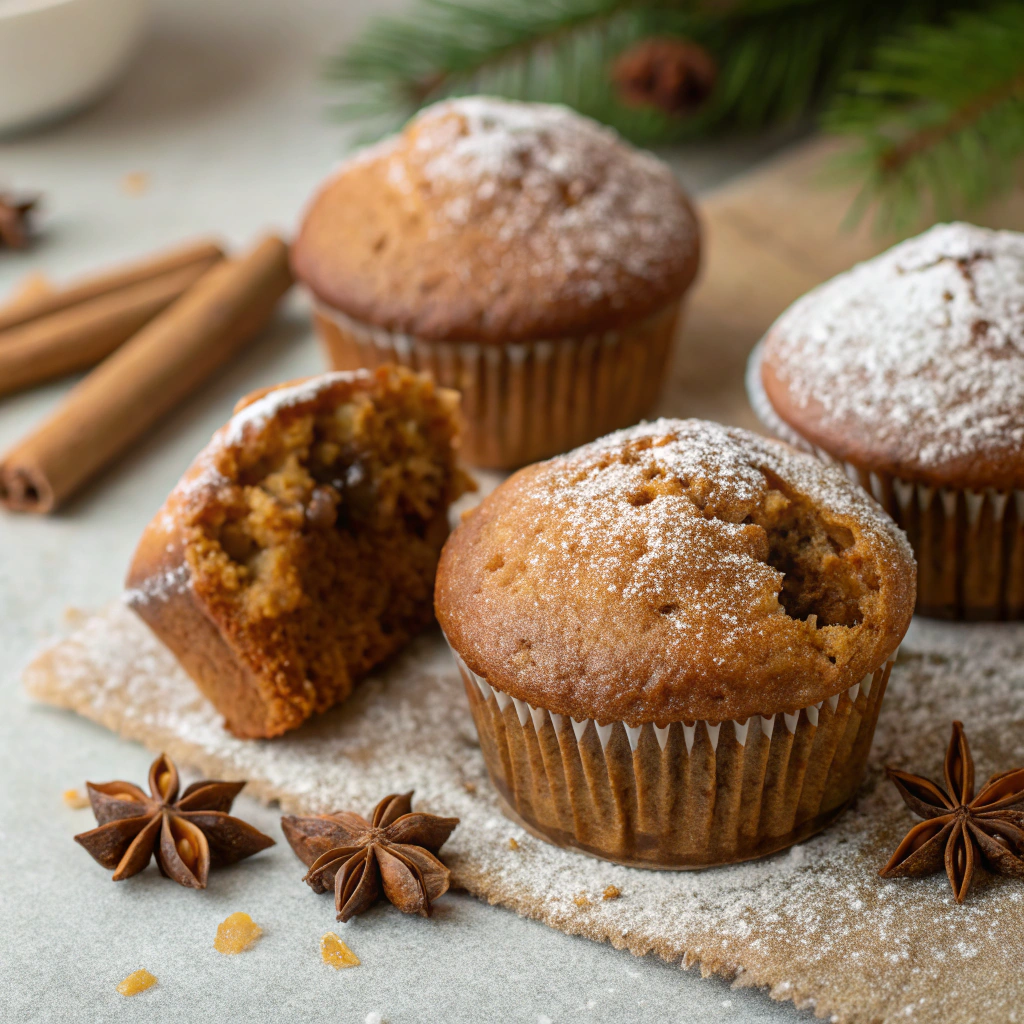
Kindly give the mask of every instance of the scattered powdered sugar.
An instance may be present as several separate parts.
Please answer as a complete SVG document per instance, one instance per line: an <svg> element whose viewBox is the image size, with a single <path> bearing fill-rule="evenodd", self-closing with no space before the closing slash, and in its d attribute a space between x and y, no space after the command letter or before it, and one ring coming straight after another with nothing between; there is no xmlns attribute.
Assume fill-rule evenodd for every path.
<svg viewBox="0 0 1024 1024"><path fill-rule="evenodd" d="M940 470L959 458L1019 453L1024 445L1024 234L956 223L939 225L828 281L801 298L780 317L767 336L765 353L796 407L830 427L863 437L898 456L908 467Z"/></svg>
<svg viewBox="0 0 1024 1024"><path fill-rule="evenodd" d="M190 568L185 562L172 568L167 569L148 577L136 586L125 591L125 601L131 605L147 604L152 601L166 601L170 595L183 592L190 587Z"/></svg>
<svg viewBox="0 0 1024 1024"><path fill-rule="evenodd" d="M282 410L316 398L322 391L338 382L352 383L369 380L372 376L371 371L363 369L348 371L335 371L315 376L296 384L275 389L237 412L214 437L215 443L222 448L242 443L247 430L259 431Z"/></svg>
<svg viewBox="0 0 1024 1024"><path fill-rule="evenodd" d="M979 783L994 771L1024 763L1024 626L915 622L890 680L866 782L855 806L820 836L765 860L699 872L657 872L619 867L544 844L502 817L485 771L462 686L438 632L426 633L386 670L367 679L345 705L277 741L234 740L171 656L126 608L115 606L86 620L72 636L46 650L27 670L26 685L36 698L73 709L209 775L250 779L249 790L292 811L321 811L342 807L368 812L383 793L415 787L417 806L463 819L443 853L457 884L484 898L564 930L735 978L737 984L767 986L776 998L792 1000L838 1022L893 1022L906 1019L929 1023L1011 1021L1019 1011L1020 948L1024 941L1024 884L982 875L964 906L955 905L943 873L924 880L881 881L876 872L915 820L881 772L886 762L939 779L951 718L963 719L976 758ZM601 898L608 885L621 890L619 899Z"/></svg>
<svg viewBox="0 0 1024 1024"><path fill-rule="evenodd" d="M218 456L227 449L243 443L247 434L257 434L284 409L293 407L314 399L324 390L336 383L351 383L368 380L372 375L370 370L360 369L352 371L335 371L318 375L289 386L276 388L237 412L216 432L203 450L198 453L189 469L176 486L168 501L158 514L160 527L167 536L173 536L178 525L175 519L180 507L188 504L193 496L200 497L211 488L230 483L219 467ZM161 596L188 585L188 568L184 567L149 578L130 593L138 602Z"/></svg>
<svg viewBox="0 0 1024 1024"><path fill-rule="evenodd" d="M663 664L679 665L733 662L767 621L785 612L778 599L783 573L765 561L747 516L762 506L772 486L766 471L831 513L856 518L884 561L899 556L906 565L913 559L904 535L867 495L836 469L788 447L739 429L699 420L661 419L616 432L542 465L506 512L525 522L549 523L543 531L526 531L508 560L525 559L531 578L544 582L527 590L527 601L552 599L551 616L605 615L622 620L628 607L669 609L665 616L676 636L669 639ZM599 608L588 597L594 593L616 594L621 600ZM683 494L657 490L666 481L682 483ZM614 623L596 631L614 643ZM474 595L473 604L489 601L489 589ZM502 609L511 600L502 591Z"/></svg>
<svg viewBox="0 0 1024 1024"><path fill-rule="evenodd" d="M455 235L467 226L498 243L503 252L515 247L535 278L574 278L596 298L619 280L619 271L642 279L677 261L695 242L696 223L669 168L651 155L628 146L612 131L564 106L514 102L477 96L442 101L419 114L404 132L408 147L375 147L352 158L357 165L369 159L385 161L384 178L399 192L410 192L422 182L442 201L435 228Z"/></svg>

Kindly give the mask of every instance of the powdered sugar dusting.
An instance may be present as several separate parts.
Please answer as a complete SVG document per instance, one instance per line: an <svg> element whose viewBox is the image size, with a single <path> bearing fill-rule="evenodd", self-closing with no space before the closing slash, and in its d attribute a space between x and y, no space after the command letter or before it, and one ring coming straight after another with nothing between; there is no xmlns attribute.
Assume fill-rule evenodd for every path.
<svg viewBox="0 0 1024 1024"><path fill-rule="evenodd" d="M787 310L769 332L765 352L798 410L809 410L826 430L841 430L890 452L907 468L940 471L971 457L1018 456L1024 445L1024 234L956 223L939 225L814 289Z"/></svg>
<svg viewBox="0 0 1024 1024"><path fill-rule="evenodd" d="M955 906L943 873L924 880L882 881L876 872L914 820L880 770L888 762L937 778L952 717L964 719L981 780L996 770L1024 763L1024 627L917 622L906 640L882 709L869 776L855 807L818 838L766 860L703 872L677 873L621 868L547 845L503 819L488 781L461 686L438 633L422 636L390 669L367 680L347 704L279 741L239 741L222 731L218 717L165 650L127 609L116 607L88 619L73 636L49 649L28 671L25 682L36 697L74 709L206 773L251 780L249 789L265 799L279 798L288 811L320 811L347 806L367 813L382 793L414 787L424 809L463 819L443 853L457 883L478 895L561 928L641 953L653 951L674 962L736 977L737 984L768 986L775 998L790 999L838 1022L1012 1021L1019 1012L1019 950L1024 940L1024 885L1012 879L980 878L966 905ZM622 892L618 899L601 898L610 884Z"/></svg>
<svg viewBox="0 0 1024 1024"><path fill-rule="evenodd" d="M276 388L236 413L215 436L215 442L222 447L240 444L248 430L259 431L282 410L311 400L335 383L352 383L369 380L372 376L371 371L364 369L349 371L337 371L323 374L287 387Z"/></svg>
<svg viewBox="0 0 1024 1024"><path fill-rule="evenodd" d="M433 192L443 198L435 230L457 234L467 226L505 245L521 246L533 277L573 278L596 299L618 283L622 271L640 279L651 276L693 243L697 226L669 168L649 154L630 148L613 132L563 106L514 102L476 96L444 101L425 110L405 130L412 143L407 151L376 151L386 164L385 178L400 191L412 190L414 178L426 181Z"/></svg>
<svg viewBox="0 0 1024 1024"><path fill-rule="evenodd" d="M679 599L670 582L685 578L689 584L687 605L705 609L699 623L715 620L715 628L727 630L744 619L784 613L776 599L765 606L762 594L779 591L781 573L750 554L748 513L763 500L770 487L764 468L833 513L859 518L869 530L896 543L908 560L912 557L905 536L884 513L839 471L786 447L743 430L707 421L660 419L613 433L550 463L536 484L561 520L569 524L578 546L568 558L563 549L553 553L552 578L572 579L584 570L627 598L657 604ZM629 506L651 481L677 480L697 495L698 507L691 496L662 494L638 507ZM631 545L622 544L627 522L638 525L643 535L643 555L634 560ZM696 622L682 610L672 618L676 628L685 631ZM701 643L699 629L688 641Z"/></svg>
<svg viewBox="0 0 1024 1024"><path fill-rule="evenodd" d="M133 606L147 604L153 601L166 601L170 595L183 592L188 589L190 582L190 571L188 565L183 563L171 569L165 570L145 579L137 586L126 590L124 597L127 603Z"/></svg>
<svg viewBox="0 0 1024 1024"><path fill-rule="evenodd" d="M711 665L716 666L718 693L736 692L744 713L769 713L779 708L746 706L762 698L749 683L750 651L795 649L811 658L821 642L813 626L787 618L779 599L784 574L769 562L765 530L753 522L769 500L786 501L774 489L776 480L829 515L852 519L861 533L861 558L874 560L884 583L899 593L898 581L909 579L912 555L904 535L869 497L838 470L786 446L739 429L699 420L661 419L611 434L515 478L485 507L480 559L502 554L502 570L462 566L476 583L467 607L458 595L440 598L441 622L466 660L486 663L494 686L512 686L512 694L528 700L533 686L580 675L580 690L602 694L600 715L636 722L696 715L689 703ZM648 681L631 697L621 682L622 666L613 653L619 644L631 651L630 671ZM494 635L524 636L530 658L496 656ZM565 659L576 657L574 637L583 632L591 640L568 671ZM831 681L837 693L855 680L842 676ZM811 704L831 693L800 693ZM504 563L516 567L513 588ZM639 630L645 641L634 646L630 638ZM875 666L857 663L860 675ZM576 700L565 683L565 701ZM892 651L877 651L879 663Z"/></svg>

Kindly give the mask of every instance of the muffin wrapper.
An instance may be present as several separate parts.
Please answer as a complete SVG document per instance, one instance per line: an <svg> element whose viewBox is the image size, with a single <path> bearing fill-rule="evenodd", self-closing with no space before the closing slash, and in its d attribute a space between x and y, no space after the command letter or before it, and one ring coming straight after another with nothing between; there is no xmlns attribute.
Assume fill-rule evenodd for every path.
<svg viewBox="0 0 1024 1024"><path fill-rule="evenodd" d="M493 688L455 655L472 710L487 767L507 815L543 840L633 867L691 869L741 861L768 854L798 842L825 827L853 797L861 781L892 662L888 662L847 691L796 712L717 723L702 721L633 727L621 722L578 721L528 704Z"/></svg>
<svg viewBox="0 0 1024 1024"><path fill-rule="evenodd" d="M314 316L333 368L345 370L395 363L420 371L429 371L440 384L462 392L462 412L467 425L462 450L467 462L484 468L511 468L564 452L613 430L639 421L654 408L665 372L683 303L676 302L626 329L522 343L433 342L371 326L319 303Z"/></svg>
<svg viewBox="0 0 1024 1024"><path fill-rule="evenodd" d="M851 481L866 489L908 535L918 563L918 614L949 619L990 620L1024 618L1024 490L1003 491L990 488L981 491L936 487L864 468L838 458L801 436L775 412L760 380L760 343L752 353L747 366L747 392L753 409L763 425L778 438L825 461L842 467Z"/></svg>

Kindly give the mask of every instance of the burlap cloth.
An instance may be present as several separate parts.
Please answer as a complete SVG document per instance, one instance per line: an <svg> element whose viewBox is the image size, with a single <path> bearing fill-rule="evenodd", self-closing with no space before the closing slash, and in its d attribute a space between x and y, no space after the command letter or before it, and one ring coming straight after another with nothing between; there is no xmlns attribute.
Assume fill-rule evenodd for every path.
<svg viewBox="0 0 1024 1024"><path fill-rule="evenodd" d="M976 759L979 783L996 770L1024 764L1024 626L962 626L916 621L892 674L864 787L855 805L826 833L764 861L695 873L658 872L621 868L543 844L502 817L485 771L461 681L438 632L424 635L384 672L363 683L346 705L280 740L235 741L169 653L120 605L81 620L74 634L45 651L26 671L26 687L35 698L75 711L210 776L250 779L250 792L289 811L321 811L345 806L367 813L384 793L413 788L426 810L459 816L463 822L443 852L457 886L564 931L735 979L736 985L756 985L838 1022L1024 1023L1024 883L981 876L965 905L955 906L944 874L924 880L881 881L876 872L915 820L880 771L887 762L939 779L952 718L964 720ZM837 232L851 195L818 187L822 166L834 144L814 142L731 184L701 205L706 260L660 411L670 415L695 415L755 427L742 387L745 355L776 314L811 286L888 244L867 231ZM1001 226L1024 226L1024 193L1019 190L986 220ZM602 898L609 885L621 891L619 898Z"/></svg>
<svg viewBox="0 0 1024 1024"><path fill-rule="evenodd" d="M881 715L868 778L855 806L823 835L764 861L700 872L658 872L617 867L537 841L502 817L487 778L461 682L438 632L424 635L386 671L365 682L347 704L281 740L237 741L223 730L218 716L167 652L129 610L117 605L83 619L73 634L43 652L26 671L26 687L35 698L70 709L212 777L248 779L250 792L289 811L321 811L342 807L368 812L382 794L414 787L423 808L463 819L443 853L458 887L559 929L736 979L736 984L767 986L776 999L790 999L838 1022L907 1021L949 1024L1016 1021L1020 1016L1024 959L1024 883L981 875L965 906L955 906L944 874L924 880L882 881L876 872L914 820L880 770L888 762L938 778L952 718L965 720L981 781L996 769L1024 764L1024 626L959 626L916 621L894 670ZM609 885L621 890L618 899L602 898Z"/></svg>

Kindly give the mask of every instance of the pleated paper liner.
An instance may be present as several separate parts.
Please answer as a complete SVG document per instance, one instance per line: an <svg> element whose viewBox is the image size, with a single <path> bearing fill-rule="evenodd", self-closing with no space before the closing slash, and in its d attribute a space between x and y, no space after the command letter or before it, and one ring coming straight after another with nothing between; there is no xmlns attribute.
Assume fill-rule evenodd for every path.
<svg viewBox="0 0 1024 1024"><path fill-rule="evenodd" d="M629 328L582 336L510 344L430 341L373 327L318 303L314 317L333 368L345 370L395 363L432 374L439 384L460 390L466 429L462 450L468 463L485 468L510 469L558 454L643 418L652 410L659 395L681 311L681 303L673 303Z"/></svg>
<svg viewBox="0 0 1024 1024"><path fill-rule="evenodd" d="M839 459L802 437L776 413L760 381L760 343L750 355L747 372L747 389L751 405L763 425L778 438L825 461L842 467L850 479L868 491L907 534L918 563L917 613L935 618L978 620L1024 619L1024 491L987 489L980 491L940 488L868 470Z"/></svg>
<svg viewBox="0 0 1024 1024"><path fill-rule="evenodd" d="M456 655L489 773L509 815L543 840L628 866L671 869L696 869L762 857L801 841L827 826L851 800L861 783L892 661L846 691L797 712L718 723L700 721L631 727L620 722L601 725L592 720L577 721L527 704L491 687Z"/></svg>

